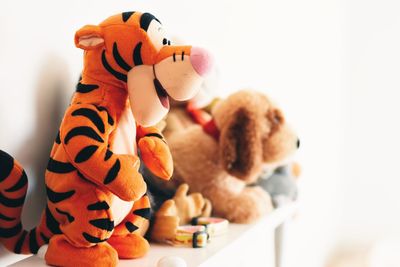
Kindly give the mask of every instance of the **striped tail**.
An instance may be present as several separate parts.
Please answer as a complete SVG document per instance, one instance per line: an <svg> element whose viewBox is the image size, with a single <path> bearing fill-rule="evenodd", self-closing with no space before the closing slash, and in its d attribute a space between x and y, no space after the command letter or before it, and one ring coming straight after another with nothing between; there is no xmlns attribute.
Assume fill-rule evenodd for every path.
<svg viewBox="0 0 400 267"><path fill-rule="evenodd" d="M27 185L28 185L26 173L18 162L13 159L10 155L1 150L0 151L0 242L9 250L19 254L29 254L36 253L42 245L48 243L51 232L47 229L46 224L45 213L42 217L40 225L29 231L24 230L21 223L21 214L27 191Z"/></svg>

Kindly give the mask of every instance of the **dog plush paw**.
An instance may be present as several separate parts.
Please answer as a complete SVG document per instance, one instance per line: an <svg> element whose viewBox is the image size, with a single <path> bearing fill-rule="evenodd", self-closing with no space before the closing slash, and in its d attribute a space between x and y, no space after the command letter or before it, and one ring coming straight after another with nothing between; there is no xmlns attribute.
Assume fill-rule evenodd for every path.
<svg viewBox="0 0 400 267"><path fill-rule="evenodd" d="M240 194L238 197L230 200L232 205L230 210L226 216L230 221L238 223L250 223L255 221L259 219L263 216L271 212L273 208L272 202L269 194L259 187L246 187Z"/></svg>

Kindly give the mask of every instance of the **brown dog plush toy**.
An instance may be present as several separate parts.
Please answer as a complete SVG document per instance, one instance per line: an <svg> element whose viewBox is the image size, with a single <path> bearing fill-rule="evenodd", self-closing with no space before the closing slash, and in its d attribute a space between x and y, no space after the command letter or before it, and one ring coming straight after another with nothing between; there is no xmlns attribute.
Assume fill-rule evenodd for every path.
<svg viewBox="0 0 400 267"><path fill-rule="evenodd" d="M199 192L212 202L214 215L226 218L233 222L244 223L252 222L271 210L272 206L269 194L259 186L250 186L256 182L263 168L274 168L292 155L297 149L299 142L297 137L287 124L281 111L263 94L253 91L240 91L220 101L213 107L211 117L208 121L200 123L191 122L179 114L179 108L168 117L165 135L170 147L174 160L174 177L170 183L169 188L174 184L175 190L180 183L187 183L194 192ZM174 130L169 129L169 125L174 125ZM181 117L184 121L178 121Z"/></svg>

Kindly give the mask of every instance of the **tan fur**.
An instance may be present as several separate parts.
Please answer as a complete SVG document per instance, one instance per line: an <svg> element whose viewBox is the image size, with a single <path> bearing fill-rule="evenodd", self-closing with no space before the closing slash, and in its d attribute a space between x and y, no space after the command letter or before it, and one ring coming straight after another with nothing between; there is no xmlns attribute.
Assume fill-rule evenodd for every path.
<svg viewBox="0 0 400 267"><path fill-rule="evenodd" d="M155 214L153 222L153 226L150 232L150 235L153 241L160 242L165 242L163 241L174 239L179 225L183 225L190 224L192 219L196 217L209 217L211 214L211 204L209 200L204 198L200 193L193 193L188 195L189 186L186 184L181 184L178 188L173 198L164 202L160 208Z"/></svg>
<svg viewBox="0 0 400 267"><path fill-rule="evenodd" d="M270 197L267 192L257 186L248 186L256 181L262 169L265 164L273 164L283 160L294 152L297 147L297 137L287 125L282 113L265 95L252 91L240 91L219 102L212 111L213 118L220 133L220 139L216 140L203 131L202 127L194 123L189 126L181 127L187 124L187 115L183 123L179 124L180 113L173 113L176 124L172 125L168 124L166 135L173 157L175 170L174 176L175 184L187 183L192 191L201 193L212 202L214 215L224 217L234 222L243 223L252 222L269 212L272 208ZM180 126L173 129L175 125Z"/></svg>

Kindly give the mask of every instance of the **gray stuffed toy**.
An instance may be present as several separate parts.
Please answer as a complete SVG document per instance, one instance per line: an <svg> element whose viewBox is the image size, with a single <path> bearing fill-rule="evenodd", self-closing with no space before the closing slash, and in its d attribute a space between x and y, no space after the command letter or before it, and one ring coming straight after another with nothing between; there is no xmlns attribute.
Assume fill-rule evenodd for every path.
<svg viewBox="0 0 400 267"><path fill-rule="evenodd" d="M292 164L288 164L277 168L272 172L265 172L261 174L259 179L256 185L260 186L270 194L274 207L276 208L288 203L295 201L297 199L298 191L295 179L296 176L293 172L293 168Z"/></svg>

